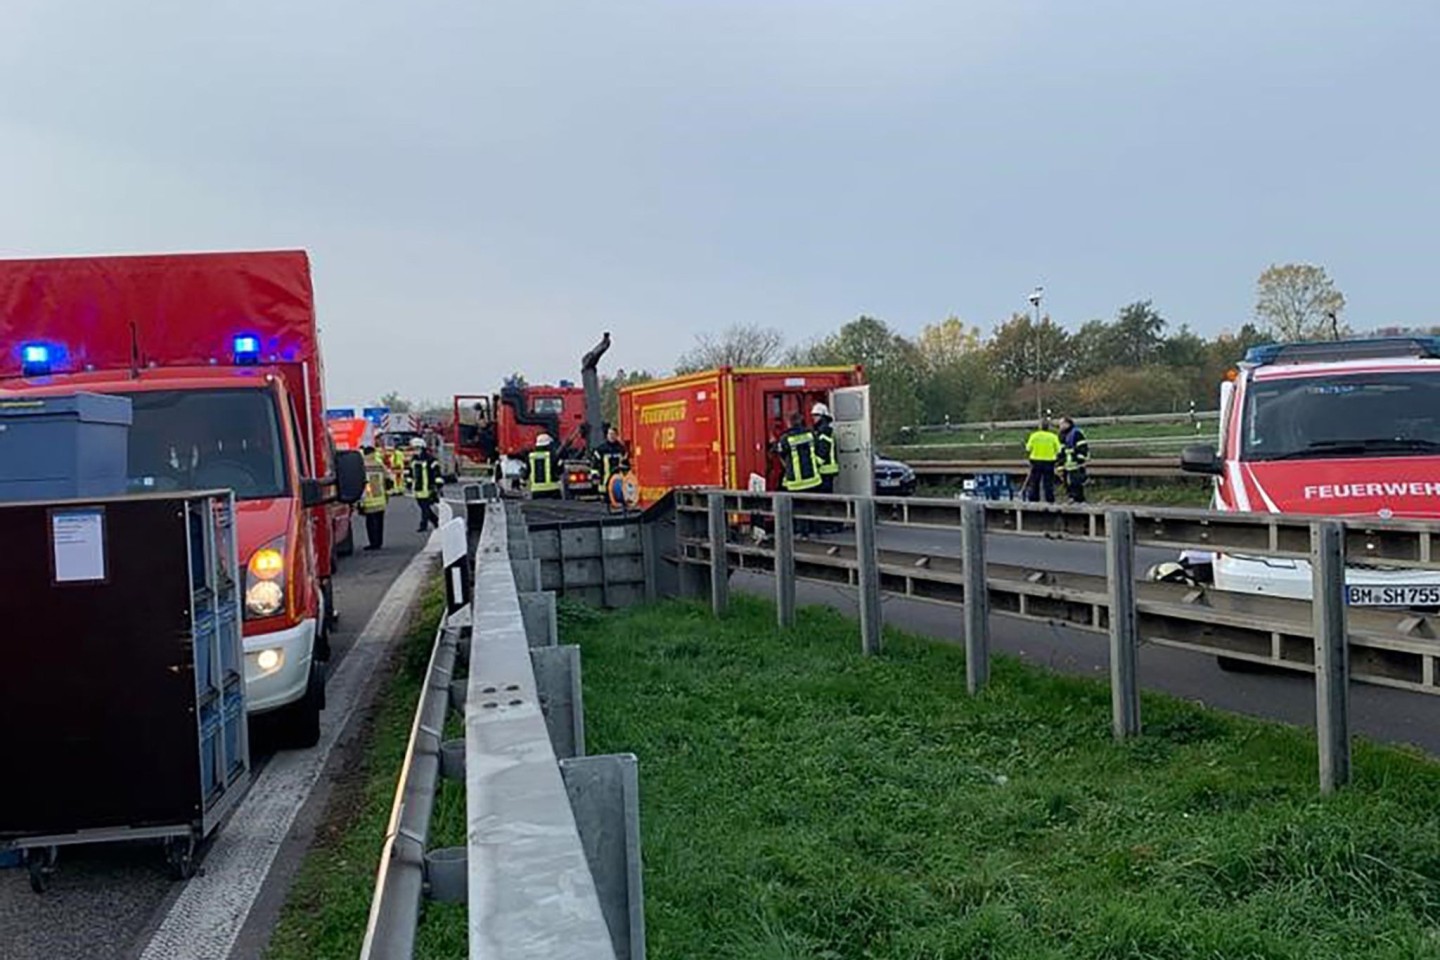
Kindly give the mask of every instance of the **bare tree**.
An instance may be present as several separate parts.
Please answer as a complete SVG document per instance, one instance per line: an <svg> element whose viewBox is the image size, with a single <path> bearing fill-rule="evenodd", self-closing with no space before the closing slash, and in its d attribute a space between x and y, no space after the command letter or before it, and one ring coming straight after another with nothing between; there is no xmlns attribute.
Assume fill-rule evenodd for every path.
<svg viewBox="0 0 1440 960"><path fill-rule="evenodd" d="M1337 339L1349 330L1340 323L1339 316L1345 305L1345 299L1323 267L1307 264L1272 265L1261 274L1257 282L1256 318L1266 331L1282 341L1309 339Z"/></svg>
<svg viewBox="0 0 1440 960"><path fill-rule="evenodd" d="M784 347L784 335L776 329L747 324L734 324L718 334L701 333L696 336L696 346L683 354L676 362L676 373L684 373L724 366L741 367L764 367L776 361Z"/></svg>

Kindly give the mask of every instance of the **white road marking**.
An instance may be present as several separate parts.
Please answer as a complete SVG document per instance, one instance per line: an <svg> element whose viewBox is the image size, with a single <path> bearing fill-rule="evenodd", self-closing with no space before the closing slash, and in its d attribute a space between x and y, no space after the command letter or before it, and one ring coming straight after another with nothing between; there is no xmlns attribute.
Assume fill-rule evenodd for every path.
<svg viewBox="0 0 1440 960"><path fill-rule="evenodd" d="M329 680L320 742L312 749L278 752L271 758L213 844L203 862L204 873L189 881L169 910L141 955L141 960L220 960L229 956L293 822L317 782L338 739L353 714L358 696L388 646L404 628L408 611L423 586L439 545L433 539L396 578L356 641Z"/></svg>

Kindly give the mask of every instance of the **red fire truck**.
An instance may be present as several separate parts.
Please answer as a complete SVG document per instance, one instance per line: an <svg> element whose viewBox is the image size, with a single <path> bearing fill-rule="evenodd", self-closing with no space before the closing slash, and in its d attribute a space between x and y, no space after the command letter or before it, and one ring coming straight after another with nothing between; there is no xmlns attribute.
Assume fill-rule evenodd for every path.
<svg viewBox="0 0 1440 960"><path fill-rule="evenodd" d="M245 572L243 617L248 707L252 713L275 712L295 745L317 741L334 608L331 581L338 542L348 531L348 511L338 507L358 500L364 485L364 459L356 452L337 453L326 426L322 363L307 254L299 251L0 261L0 397L50 395L87 391L127 396L132 402L128 479L135 493L230 488L238 500L238 540Z"/></svg>
<svg viewBox="0 0 1440 960"><path fill-rule="evenodd" d="M1182 453L1182 469L1213 476L1215 510L1435 520L1440 508L1440 337L1419 336L1278 344L1252 348L1221 389L1218 445L1191 446ZM1217 588L1309 600L1312 588L1311 569L1305 561L1194 552L1184 557L1203 575L1208 564ZM1440 575L1427 571L1392 569L1355 565L1346 571L1347 604L1431 608L1440 606Z"/></svg>
<svg viewBox="0 0 1440 960"><path fill-rule="evenodd" d="M549 434L566 461L561 475L568 494L590 494L597 489L585 453L603 440L597 366L610 344L608 331L597 345L582 358L582 388L563 380L557 385L532 385L508 381L498 395L455 395L453 401L452 437L455 447L458 468L494 465L534 447L540 434Z"/></svg>
<svg viewBox="0 0 1440 960"><path fill-rule="evenodd" d="M868 391L859 366L776 368L721 368L620 388L620 431L628 447L641 505L653 503L675 486L779 489L783 466L771 450L792 413L799 413L810 423L810 410L816 402L826 403L832 412L841 469L836 492L867 494L873 491L873 468Z"/></svg>

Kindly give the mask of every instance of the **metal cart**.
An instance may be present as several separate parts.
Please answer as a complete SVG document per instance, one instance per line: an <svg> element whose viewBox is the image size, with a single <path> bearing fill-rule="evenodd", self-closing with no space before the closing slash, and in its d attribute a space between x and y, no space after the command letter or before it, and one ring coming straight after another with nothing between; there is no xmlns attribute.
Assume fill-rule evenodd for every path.
<svg viewBox="0 0 1440 960"><path fill-rule="evenodd" d="M7 665L0 673L0 769L15 771L14 786L0 792L0 849L22 850L32 886L39 893L48 888L62 846L85 843L162 840L170 873L180 879L192 877L201 844L239 800L250 777L239 598L243 577L238 564L233 494L212 492L0 505L0 623L6 624Z"/></svg>

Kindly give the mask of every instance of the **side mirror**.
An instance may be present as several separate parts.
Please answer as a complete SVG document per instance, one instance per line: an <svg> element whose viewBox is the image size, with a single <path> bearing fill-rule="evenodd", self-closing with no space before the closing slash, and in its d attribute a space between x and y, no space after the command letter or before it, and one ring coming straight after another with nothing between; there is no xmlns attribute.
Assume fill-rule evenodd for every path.
<svg viewBox="0 0 1440 960"><path fill-rule="evenodd" d="M307 509L325 504L327 500L323 484L317 479L301 479L301 492L302 506Z"/></svg>
<svg viewBox="0 0 1440 960"><path fill-rule="evenodd" d="M337 499L346 504L356 503L363 497L366 481L366 471L364 457L359 451L347 450L338 452L336 456L336 477Z"/></svg>
<svg viewBox="0 0 1440 960"><path fill-rule="evenodd" d="M1220 475L1223 471L1223 462L1214 446L1207 444L1198 444L1185 447L1182 451L1180 461L1180 469L1185 472L1212 475Z"/></svg>

